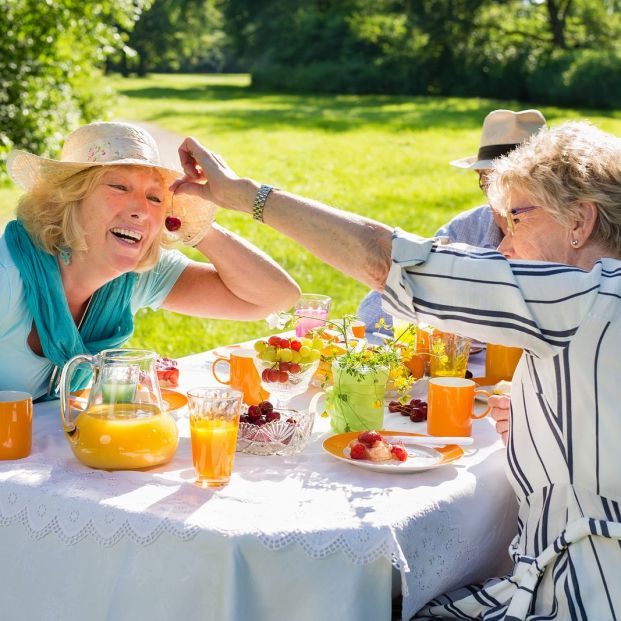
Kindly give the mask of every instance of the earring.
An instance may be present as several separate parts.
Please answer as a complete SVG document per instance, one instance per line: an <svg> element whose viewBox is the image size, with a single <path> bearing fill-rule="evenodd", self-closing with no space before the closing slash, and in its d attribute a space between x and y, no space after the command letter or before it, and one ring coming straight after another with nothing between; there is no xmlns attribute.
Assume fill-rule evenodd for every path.
<svg viewBox="0 0 621 621"><path fill-rule="evenodd" d="M72 249L67 246L61 246L58 251L58 255L62 263L67 266L71 263L72 255Z"/></svg>
<svg viewBox="0 0 621 621"><path fill-rule="evenodd" d="M571 241L571 245L574 247L576 247L578 246L579 242L578 240L572 239Z"/></svg>

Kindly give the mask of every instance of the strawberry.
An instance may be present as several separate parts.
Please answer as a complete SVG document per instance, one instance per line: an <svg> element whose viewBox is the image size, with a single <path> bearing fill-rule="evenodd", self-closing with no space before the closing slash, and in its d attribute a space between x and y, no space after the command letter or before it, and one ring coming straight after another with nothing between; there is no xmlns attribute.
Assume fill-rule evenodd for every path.
<svg viewBox="0 0 621 621"><path fill-rule="evenodd" d="M178 386L179 370L177 366L177 362L175 360L168 358L158 358L156 362L156 370L160 386L173 388Z"/></svg>
<svg viewBox="0 0 621 621"><path fill-rule="evenodd" d="M391 445L391 452L394 458L402 462L407 459L407 451L403 446L399 445Z"/></svg>
<svg viewBox="0 0 621 621"><path fill-rule="evenodd" d="M371 448L375 443L379 441L383 441L382 436L376 431L372 430L370 431L366 431L361 433L358 437L358 441L363 444Z"/></svg>
<svg viewBox="0 0 621 621"><path fill-rule="evenodd" d="M351 458L359 460L367 458L367 449L364 444L357 443L352 446L350 450L350 454Z"/></svg>

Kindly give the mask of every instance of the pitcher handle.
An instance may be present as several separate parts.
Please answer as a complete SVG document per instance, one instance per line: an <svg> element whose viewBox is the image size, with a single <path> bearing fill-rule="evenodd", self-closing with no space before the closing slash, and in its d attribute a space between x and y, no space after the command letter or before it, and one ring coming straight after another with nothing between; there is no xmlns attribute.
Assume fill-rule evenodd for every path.
<svg viewBox="0 0 621 621"><path fill-rule="evenodd" d="M319 391L314 394L310 401L308 409L313 415L313 420L317 415L319 413L318 408L318 404L321 397L327 396L327 391Z"/></svg>
<svg viewBox="0 0 621 621"><path fill-rule="evenodd" d="M74 433L76 428L71 416L70 399L70 391L71 379L74 371L77 366L82 363L86 363L96 367L97 360L96 356L84 355L73 356L63 368L60 380L60 410L62 423L65 433L70 435Z"/></svg>

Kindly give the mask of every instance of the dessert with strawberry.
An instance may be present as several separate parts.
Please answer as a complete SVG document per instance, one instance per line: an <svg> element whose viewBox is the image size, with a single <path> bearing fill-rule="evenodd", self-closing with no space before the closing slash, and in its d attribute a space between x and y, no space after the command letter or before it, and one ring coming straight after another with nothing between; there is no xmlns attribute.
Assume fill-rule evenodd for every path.
<svg viewBox="0 0 621 621"><path fill-rule="evenodd" d="M349 446L351 459L361 460L364 459L376 462L384 462L392 460L397 460L403 463L407 458L407 450L401 445L391 444L377 431L372 430L360 433L357 439L350 442Z"/></svg>
<svg viewBox="0 0 621 621"><path fill-rule="evenodd" d="M156 370L159 382L161 387L170 388L175 388L178 386L179 372L177 361L173 359L165 357L159 357L156 362Z"/></svg>

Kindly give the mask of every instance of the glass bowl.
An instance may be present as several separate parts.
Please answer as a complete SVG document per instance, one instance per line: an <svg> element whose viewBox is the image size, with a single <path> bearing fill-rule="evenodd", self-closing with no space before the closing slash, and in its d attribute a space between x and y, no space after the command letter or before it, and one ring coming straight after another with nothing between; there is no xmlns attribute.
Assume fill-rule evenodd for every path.
<svg viewBox="0 0 621 621"><path fill-rule="evenodd" d="M239 426L236 449L239 452L248 453L256 455L291 455L301 452L307 444L312 432L314 421L314 413L306 410L299 411L291 409L278 409L280 419L259 425L240 421Z"/></svg>
<svg viewBox="0 0 621 621"><path fill-rule="evenodd" d="M277 376L279 375L278 369L284 363L263 360L255 357L254 362L260 376L262 387L270 393L271 397L275 402L275 407L279 410L286 406L285 404L292 398L303 393L308 389L310 381L319 365L319 360L307 363L301 363L296 365L297 371L288 370L283 373L283 377L270 381L265 381L264 374L271 371Z"/></svg>

